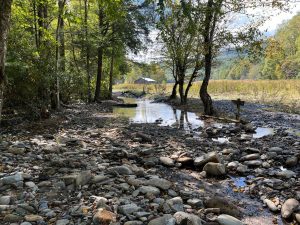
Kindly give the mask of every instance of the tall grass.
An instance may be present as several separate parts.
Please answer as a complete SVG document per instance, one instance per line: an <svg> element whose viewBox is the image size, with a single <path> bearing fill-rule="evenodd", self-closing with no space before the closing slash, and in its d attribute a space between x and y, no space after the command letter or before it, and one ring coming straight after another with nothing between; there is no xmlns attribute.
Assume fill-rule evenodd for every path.
<svg viewBox="0 0 300 225"><path fill-rule="evenodd" d="M247 101L253 102L257 102L267 104L274 104L288 106L294 111L299 110L300 106L300 80L211 80L209 86L208 90L214 99L233 99L240 98ZM145 88L147 93L152 94L162 94L169 95L172 90L173 84L150 85L136 84L122 84L118 85L114 85L114 89L119 91L130 90L143 91L143 88ZM190 90L189 97L195 98L199 98L199 93L201 82L195 82Z"/></svg>

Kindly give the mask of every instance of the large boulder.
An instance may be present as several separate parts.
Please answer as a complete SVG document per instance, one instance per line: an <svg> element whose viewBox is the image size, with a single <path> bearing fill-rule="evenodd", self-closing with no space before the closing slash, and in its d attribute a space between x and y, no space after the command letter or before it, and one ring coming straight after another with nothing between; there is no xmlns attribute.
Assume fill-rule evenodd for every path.
<svg viewBox="0 0 300 225"><path fill-rule="evenodd" d="M196 157L194 160L194 165L197 167L202 167L209 162L220 163L221 163L221 159L219 155L215 152L211 152L207 154L199 157Z"/></svg>
<svg viewBox="0 0 300 225"><path fill-rule="evenodd" d="M225 165L224 165L220 163L216 163L210 162L208 163L204 166L203 171L205 171L207 175L214 176L221 176L226 174L226 169Z"/></svg>

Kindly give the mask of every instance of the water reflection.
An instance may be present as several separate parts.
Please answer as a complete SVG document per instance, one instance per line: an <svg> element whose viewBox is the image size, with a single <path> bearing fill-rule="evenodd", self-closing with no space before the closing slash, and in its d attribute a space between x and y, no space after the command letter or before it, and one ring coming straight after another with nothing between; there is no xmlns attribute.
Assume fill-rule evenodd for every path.
<svg viewBox="0 0 300 225"><path fill-rule="evenodd" d="M113 112L118 114L129 118L131 122L138 123L158 123L162 126L170 126L189 131L191 131L197 128L204 126L204 122L194 113L188 112L182 110L178 110L164 103L151 103L151 101L146 99L139 100L133 99L124 99L125 103L136 103L139 105L135 108L122 108L114 107Z"/></svg>

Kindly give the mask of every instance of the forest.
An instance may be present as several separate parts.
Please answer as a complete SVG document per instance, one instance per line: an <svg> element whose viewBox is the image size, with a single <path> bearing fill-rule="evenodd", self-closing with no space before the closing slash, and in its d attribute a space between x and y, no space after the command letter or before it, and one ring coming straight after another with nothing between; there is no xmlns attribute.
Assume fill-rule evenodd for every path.
<svg viewBox="0 0 300 225"><path fill-rule="evenodd" d="M299 0L31 0L0 0L0 225L275 225L300 225L300 5Z"/></svg>

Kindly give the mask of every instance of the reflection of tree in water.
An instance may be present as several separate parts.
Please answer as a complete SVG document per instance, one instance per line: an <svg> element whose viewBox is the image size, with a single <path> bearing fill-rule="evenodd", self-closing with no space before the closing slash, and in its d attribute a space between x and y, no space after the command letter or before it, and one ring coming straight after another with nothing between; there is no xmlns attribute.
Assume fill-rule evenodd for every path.
<svg viewBox="0 0 300 225"><path fill-rule="evenodd" d="M188 112L186 111L184 111L186 123L187 123L187 127L189 132L192 132L192 123L189 122L188 116Z"/></svg>
<svg viewBox="0 0 300 225"><path fill-rule="evenodd" d="M180 111L180 116L179 129L184 129L184 114L185 114L183 110Z"/></svg>

